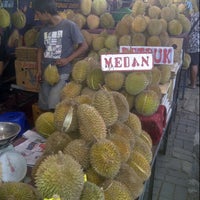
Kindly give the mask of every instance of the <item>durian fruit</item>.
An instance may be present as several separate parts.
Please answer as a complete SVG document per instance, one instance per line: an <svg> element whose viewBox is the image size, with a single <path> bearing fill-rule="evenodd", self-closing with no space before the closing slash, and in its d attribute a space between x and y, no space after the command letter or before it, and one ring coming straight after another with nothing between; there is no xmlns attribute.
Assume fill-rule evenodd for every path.
<svg viewBox="0 0 200 200"><path fill-rule="evenodd" d="M116 71L114 72L109 72L105 73L104 78L105 82L105 86L112 90L117 91L121 89L124 83L125 78L125 74L121 72Z"/></svg>
<svg viewBox="0 0 200 200"><path fill-rule="evenodd" d="M73 159L72 157L67 154L62 154L64 153L60 152L57 154L48 156L40 165L36 173L35 181L36 183L36 187L41 194L42 194L43 198L52 198L54 194L58 195L62 199L75 200L79 200L84 186L84 174L80 164Z"/></svg>
<svg viewBox="0 0 200 200"><path fill-rule="evenodd" d="M142 193L144 186L141 179L137 174L132 167L130 167L127 163L123 163L121 166L120 170L115 179L116 180L122 183L127 186L131 193L132 199L137 199Z"/></svg>
<svg viewBox="0 0 200 200"><path fill-rule="evenodd" d="M18 46L20 38L20 34L18 30L19 29L14 29L10 35L8 39L8 44L7 42L8 47L13 48L19 47Z"/></svg>
<svg viewBox="0 0 200 200"><path fill-rule="evenodd" d="M161 42L161 46L169 46L170 39L169 35L167 31L165 31L161 32L161 34L159 36L159 38Z"/></svg>
<svg viewBox="0 0 200 200"><path fill-rule="evenodd" d="M150 6L148 9L148 16L152 19L159 19L160 18L161 8L155 5L154 6Z"/></svg>
<svg viewBox="0 0 200 200"><path fill-rule="evenodd" d="M82 85L81 84L74 81L71 81L67 83L62 89L60 93L60 97L61 101L67 99L73 98L79 95L80 95L82 87Z"/></svg>
<svg viewBox="0 0 200 200"><path fill-rule="evenodd" d="M76 131L78 128L78 124L76 110L76 106L74 106L73 102L66 100L62 100L64 101L59 102L56 106L54 113L54 122L56 129L62 132L68 133L72 131Z"/></svg>
<svg viewBox="0 0 200 200"><path fill-rule="evenodd" d="M109 132L112 135L118 135L124 138L128 141L130 142L131 149L132 147L133 149L135 142L135 136L133 132L126 124L119 121L118 120L115 124L110 127Z"/></svg>
<svg viewBox="0 0 200 200"><path fill-rule="evenodd" d="M161 72L158 68L154 66L151 71L152 73L152 80L151 84L159 84L161 77Z"/></svg>
<svg viewBox="0 0 200 200"><path fill-rule="evenodd" d="M94 95L96 91L86 86L87 87L84 87L81 91L81 95L87 95L91 97L93 97L93 95Z"/></svg>
<svg viewBox="0 0 200 200"><path fill-rule="evenodd" d="M191 61L191 58L190 54L186 53L184 53L183 58L183 62L182 66L184 69L188 69L190 65Z"/></svg>
<svg viewBox="0 0 200 200"><path fill-rule="evenodd" d="M141 15L137 15L133 20L131 26L131 30L133 33L137 32L135 33L140 33L145 31L147 27L147 23L145 17L144 17Z"/></svg>
<svg viewBox="0 0 200 200"><path fill-rule="evenodd" d="M161 9L161 18L165 19L168 23L170 21L174 19L175 19L175 14L176 14L174 10L175 9L173 9L168 6L164 7Z"/></svg>
<svg viewBox="0 0 200 200"><path fill-rule="evenodd" d="M52 86L59 82L60 78L60 76L58 72L57 66L55 65L53 65L49 64L45 69L44 74L44 78L46 82Z"/></svg>
<svg viewBox="0 0 200 200"><path fill-rule="evenodd" d="M116 134L112 134L108 136L108 139L112 141L115 144L119 151L120 155L121 162L127 162L127 160L128 160L131 153L131 149L132 151L131 147L130 142L125 138L119 135Z"/></svg>
<svg viewBox="0 0 200 200"><path fill-rule="evenodd" d="M127 91L126 93L126 89L125 91L124 89L119 92L124 95L129 105L129 110L132 110L134 106L134 102L135 96L134 95L130 95Z"/></svg>
<svg viewBox="0 0 200 200"><path fill-rule="evenodd" d="M183 14L178 14L178 17L177 18L180 22L181 23L183 28L182 33L188 33L190 31L191 27L191 23L189 19Z"/></svg>
<svg viewBox="0 0 200 200"><path fill-rule="evenodd" d="M160 88L159 84L151 84L149 85L148 85L147 89L150 90L152 90L156 92L158 96L158 97L161 101L162 96L162 92Z"/></svg>
<svg viewBox="0 0 200 200"><path fill-rule="evenodd" d="M92 35L85 29L81 29L81 33L83 34L84 38L88 45L90 47L92 43Z"/></svg>
<svg viewBox="0 0 200 200"><path fill-rule="evenodd" d="M25 46L30 47L34 45L38 36L38 31L34 28L32 28L28 30L24 33L24 40Z"/></svg>
<svg viewBox="0 0 200 200"><path fill-rule="evenodd" d="M59 151L63 151L63 150L72 139L70 138L68 134L61 132L56 130L56 131L53 132L47 139L45 143L45 147L44 154L48 154L47 155L51 154L55 154L59 152Z"/></svg>
<svg viewBox="0 0 200 200"><path fill-rule="evenodd" d="M153 35L147 38L147 43L146 41L147 46L161 46L161 42L160 37L156 35Z"/></svg>
<svg viewBox="0 0 200 200"><path fill-rule="evenodd" d="M135 100L135 109L137 112L138 113L143 116L150 116L154 114L157 110L160 104L160 100L156 92L152 90L147 90L143 91L139 94L137 96Z"/></svg>
<svg viewBox="0 0 200 200"><path fill-rule="evenodd" d="M140 135L142 131L142 126L141 122L139 118L136 114L130 112L127 121L123 122L133 131L133 134L138 135Z"/></svg>
<svg viewBox="0 0 200 200"><path fill-rule="evenodd" d="M165 7L171 4L172 2L172 0L159 0L160 5L161 7Z"/></svg>
<svg viewBox="0 0 200 200"><path fill-rule="evenodd" d="M124 184L116 180L106 180L103 184L102 186L104 190L105 199L108 200L116 199L121 200L132 200L131 193L127 186Z"/></svg>
<svg viewBox="0 0 200 200"><path fill-rule="evenodd" d="M88 105L92 104L92 97L91 97L88 95L81 95L77 96L73 99L75 103L76 102L78 104L90 104Z"/></svg>
<svg viewBox="0 0 200 200"><path fill-rule="evenodd" d="M83 169L87 169L89 165L89 149L90 149L88 144L87 144L85 140L81 139L75 139L68 143L64 149L63 148L63 153L67 154L71 156L81 165Z"/></svg>
<svg viewBox="0 0 200 200"><path fill-rule="evenodd" d="M137 175L141 178L142 182L146 181L150 176L151 174L151 168L149 163L145 157L140 153L136 151L132 151L132 152L127 163L129 166L133 168Z"/></svg>
<svg viewBox="0 0 200 200"><path fill-rule="evenodd" d="M113 91L111 91L111 95L112 94L116 105L118 110L118 120L122 122L126 121L128 119L129 113L129 106L128 101L127 101L125 96L119 92Z"/></svg>
<svg viewBox="0 0 200 200"><path fill-rule="evenodd" d="M118 45L121 46L131 46L131 35L122 35L124 36L120 36L118 41Z"/></svg>
<svg viewBox="0 0 200 200"><path fill-rule="evenodd" d="M106 125L106 127L108 127L115 123L117 121L118 117L118 110L113 97L111 93L110 92L103 89L99 89L94 95L93 98L93 102L92 104L98 112L102 117Z"/></svg>
<svg viewBox="0 0 200 200"><path fill-rule="evenodd" d="M108 4L106 0L93 0L92 3L92 13L97 15L98 16L99 16L107 11L108 5Z"/></svg>
<svg viewBox="0 0 200 200"><path fill-rule="evenodd" d="M105 44L105 37L104 36L100 36L100 35L96 37L92 40L92 47L94 51L98 51L104 48L105 47L104 42Z"/></svg>
<svg viewBox="0 0 200 200"><path fill-rule="evenodd" d="M65 9L64 11L63 9L63 14L65 19L72 19L74 17L75 13L72 9Z"/></svg>
<svg viewBox="0 0 200 200"><path fill-rule="evenodd" d="M29 184L21 182L4 182L6 183L1 183L0 188L0 199L3 200L7 200L11 199L15 200L42 200L42 198L40 194L39 193L36 188L35 188Z"/></svg>
<svg viewBox="0 0 200 200"><path fill-rule="evenodd" d="M102 28L109 29L114 28L115 24L115 21L111 13L107 12L106 12L100 15L100 27Z"/></svg>
<svg viewBox="0 0 200 200"><path fill-rule="evenodd" d="M80 200L102 200L106 199L104 198L104 194L103 189L98 186L95 184L91 182L87 181L84 183L84 187L81 195Z"/></svg>
<svg viewBox="0 0 200 200"><path fill-rule="evenodd" d="M164 84L170 81L171 75L171 66L169 65L160 65L162 66L158 66L158 68L161 72L161 78L159 83L162 84Z"/></svg>
<svg viewBox="0 0 200 200"><path fill-rule="evenodd" d="M132 39L131 41L133 42L131 42L133 46L145 46L146 44L146 38L144 34L145 33L134 33L131 35Z"/></svg>
<svg viewBox="0 0 200 200"><path fill-rule="evenodd" d="M146 88L149 83L147 78L145 74L146 73L140 72L132 72L128 74L125 80L125 89L128 93L132 95L136 95L138 94Z"/></svg>
<svg viewBox="0 0 200 200"><path fill-rule="evenodd" d="M148 145L150 149L152 148L153 144L150 134L149 134L144 130L142 130L142 132L140 136L140 138L144 140L144 142Z"/></svg>
<svg viewBox="0 0 200 200"><path fill-rule="evenodd" d="M18 9L13 13L11 15L11 22L14 27L18 29L22 29L26 24L26 18L25 14L20 10Z"/></svg>
<svg viewBox="0 0 200 200"><path fill-rule="evenodd" d="M168 24L166 20L162 18L158 19L161 21L162 25L162 31L161 32L167 31L167 24Z"/></svg>
<svg viewBox="0 0 200 200"><path fill-rule="evenodd" d="M145 141L140 137L142 136L136 136L136 142L134 146L133 151L136 151L140 153L146 158L149 163L151 163L153 156L151 148L149 148L149 145L145 143Z"/></svg>
<svg viewBox="0 0 200 200"><path fill-rule="evenodd" d="M81 136L87 141L92 142L106 137L106 127L105 123L103 119L95 107L92 106L87 104L81 104L78 106L77 113L79 125L79 128Z"/></svg>
<svg viewBox="0 0 200 200"><path fill-rule="evenodd" d="M145 1L139 0L137 0L133 3L132 8L132 12L133 16L142 15L144 15L146 10L146 6L144 2Z"/></svg>
<svg viewBox="0 0 200 200"><path fill-rule="evenodd" d="M100 87L104 84L104 75L102 70L100 69L102 68L95 68L91 70L88 74L86 79L87 85L87 86L93 90L97 90L101 88Z"/></svg>
<svg viewBox="0 0 200 200"><path fill-rule="evenodd" d="M50 112L45 112L43 113L36 119L35 124L35 128L38 133L44 137L47 138L56 130L56 128L54 124L54 113Z"/></svg>
<svg viewBox="0 0 200 200"><path fill-rule="evenodd" d="M151 36L154 35L159 35L161 33L162 29L162 22L158 19L151 19L148 24L147 28L148 32Z"/></svg>
<svg viewBox="0 0 200 200"><path fill-rule="evenodd" d="M90 151L90 163L93 169L99 174L104 177L109 178L114 178L117 174L119 171L121 163L120 154L120 153L116 145L111 141L107 139L103 139L99 140L91 146Z"/></svg>
<svg viewBox="0 0 200 200"><path fill-rule="evenodd" d="M100 17L94 14L89 14L86 19L86 21L87 27L91 30L98 28L100 24Z"/></svg>
<svg viewBox="0 0 200 200"><path fill-rule="evenodd" d="M180 35L182 33L183 29L183 27L179 20L175 19L174 19L168 22L168 31L169 35L176 36Z"/></svg>
<svg viewBox="0 0 200 200"><path fill-rule="evenodd" d="M91 166L85 170L85 173L87 180L88 181L95 184L99 186L106 180L106 178L97 173Z"/></svg>
<svg viewBox="0 0 200 200"><path fill-rule="evenodd" d="M113 34L114 35L109 35L105 38L104 45L107 49L113 49L118 47L118 40L117 35Z"/></svg>
<svg viewBox="0 0 200 200"><path fill-rule="evenodd" d="M92 4L92 0L81 0L80 3L80 11L82 14L87 16L88 15L91 13Z"/></svg>
<svg viewBox="0 0 200 200"><path fill-rule="evenodd" d="M86 24L86 17L81 13L74 13L76 14L72 17L71 21L75 22L80 29L82 29Z"/></svg>
<svg viewBox="0 0 200 200"><path fill-rule="evenodd" d="M75 63L74 64L72 70L72 74L71 74L74 81L78 83L82 83L86 80L87 74L90 68L90 64L87 60L83 59L85 60L80 60Z"/></svg>
<svg viewBox="0 0 200 200"><path fill-rule="evenodd" d="M5 28L9 26L11 21L11 18L9 12L4 8L0 8L0 18L1 18L0 22L0 26L1 28Z"/></svg>

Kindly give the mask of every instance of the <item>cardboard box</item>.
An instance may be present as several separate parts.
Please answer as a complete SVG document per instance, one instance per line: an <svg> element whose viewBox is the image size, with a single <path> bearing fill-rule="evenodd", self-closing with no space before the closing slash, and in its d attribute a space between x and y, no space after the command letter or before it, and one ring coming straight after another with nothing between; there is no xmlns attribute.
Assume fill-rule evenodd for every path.
<svg viewBox="0 0 200 200"><path fill-rule="evenodd" d="M31 61L36 62L37 60L37 48L31 47L19 47L15 49L15 55L17 60L26 61Z"/></svg>
<svg viewBox="0 0 200 200"><path fill-rule="evenodd" d="M16 80L16 84L24 90L27 91L38 92L39 88L39 83L38 85L35 78L37 70L36 69L36 62L23 61L15 60L15 64Z"/></svg>
<svg viewBox="0 0 200 200"><path fill-rule="evenodd" d="M32 114L34 124L36 120L42 113L46 112L44 111L39 108L37 103L33 103L35 104L32 104Z"/></svg>

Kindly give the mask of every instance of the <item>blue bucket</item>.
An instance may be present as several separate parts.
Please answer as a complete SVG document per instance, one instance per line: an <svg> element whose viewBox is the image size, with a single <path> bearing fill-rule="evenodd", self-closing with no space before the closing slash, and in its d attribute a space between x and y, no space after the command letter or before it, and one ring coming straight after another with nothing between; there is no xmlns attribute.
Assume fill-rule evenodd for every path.
<svg viewBox="0 0 200 200"><path fill-rule="evenodd" d="M6 112L2 114L0 114L0 122L11 122L19 124L21 128L21 130L18 135L19 136L20 136L26 131L30 128L30 127L27 120L24 112Z"/></svg>

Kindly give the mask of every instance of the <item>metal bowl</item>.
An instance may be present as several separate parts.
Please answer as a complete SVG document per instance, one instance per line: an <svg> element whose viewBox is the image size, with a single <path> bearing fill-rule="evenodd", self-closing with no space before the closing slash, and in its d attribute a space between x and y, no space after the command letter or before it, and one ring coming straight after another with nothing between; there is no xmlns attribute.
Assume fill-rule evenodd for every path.
<svg viewBox="0 0 200 200"><path fill-rule="evenodd" d="M4 147L10 144L12 140L16 137L21 130L20 124L19 126L17 123L9 122L0 122L0 148Z"/></svg>

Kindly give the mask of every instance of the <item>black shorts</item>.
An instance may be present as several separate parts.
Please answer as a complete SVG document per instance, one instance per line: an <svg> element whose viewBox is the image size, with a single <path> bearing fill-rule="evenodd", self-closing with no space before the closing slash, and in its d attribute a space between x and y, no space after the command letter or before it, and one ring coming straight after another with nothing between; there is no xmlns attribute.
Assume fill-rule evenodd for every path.
<svg viewBox="0 0 200 200"><path fill-rule="evenodd" d="M199 52L195 52L197 53L190 53L191 59L191 64L189 65L199 65Z"/></svg>

